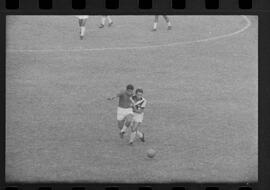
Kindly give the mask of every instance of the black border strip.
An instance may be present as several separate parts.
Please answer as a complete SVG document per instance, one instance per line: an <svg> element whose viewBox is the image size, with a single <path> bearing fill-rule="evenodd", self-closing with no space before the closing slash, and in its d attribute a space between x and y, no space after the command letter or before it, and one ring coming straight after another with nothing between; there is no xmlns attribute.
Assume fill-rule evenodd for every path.
<svg viewBox="0 0 270 190"><path fill-rule="evenodd" d="M13 1L11 0L1 0L0 5L0 11L7 11L26 12L31 12L37 10L42 12L45 11L49 12L52 11L78 11L76 12L98 10L103 11L115 11L111 9L106 9L105 5L107 0L85 0L85 5L86 5L84 9L72 9L72 2L76 3L76 0L52 0L52 9L39 9L39 0L19 0L19 9L6 9L6 1ZM219 2L219 6L218 10L237 11L243 10L247 12L247 11L254 10L259 11L266 10L266 11L270 9L270 4L268 0L247 0L252 1L252 8L248 9L240 9L244 6L239 4L242 0L214 0ZM115 10L116 12L121 11L140 11L139 6L139 1L150 1L148 0L114 0L119 2L119 8ZM189 10L201 11L210 10L206 8L206 0L185 0L186 5L184 9L180 9L182 13L182 11L191 11ZM152 1L152 9L142 9L148 11L157 10L161 11L170 10L171 12L172 6L172 0L149 0ZM178 1L184 1L180 0Z"/></svg>
<svg viewBox="0 0 270 190"><path fill-rule="evenodd" d="M6 66L5 62L6 56L5 58L6 39L5 41L6 33L5 29L6 23L5 14L1 13L0 14L0 87L1 85L0 92L0 141L0 189L4 186L5 182L5 88L5 82L6 78L5 74L6 74L5 70L5 66Z"/></svg>

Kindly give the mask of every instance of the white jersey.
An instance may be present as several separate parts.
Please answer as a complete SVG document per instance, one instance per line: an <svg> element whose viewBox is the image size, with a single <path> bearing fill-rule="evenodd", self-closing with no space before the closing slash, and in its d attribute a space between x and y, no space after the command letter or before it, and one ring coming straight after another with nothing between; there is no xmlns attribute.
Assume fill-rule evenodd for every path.
<svg viewBox="0 0 270 190"><path fill-rule="evenodd" d="M137 97L135 96L133 96L130 98L132 103L134 107L138 110L145 108L147 102L145 98L142 97L141 99L137 99ZM133 120L137 122L142 123L144 116L144 112L140 113L137 113L133 112Z"/></svg>
<svg viewBox="0 0 270 190"><path fill-rule="evenodd" d="M135 96L133 96L130 98L132 103L135 108L139 110L143 108L145 108L147 102L145 98L142 97L141 99L137 99L137 97Z"/></svg>

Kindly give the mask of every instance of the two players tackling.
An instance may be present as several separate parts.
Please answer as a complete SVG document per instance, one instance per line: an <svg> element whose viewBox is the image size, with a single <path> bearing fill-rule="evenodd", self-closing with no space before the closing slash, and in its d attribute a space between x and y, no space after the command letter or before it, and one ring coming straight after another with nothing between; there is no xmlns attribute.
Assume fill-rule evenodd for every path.
<svg viewBox="0 0 270 190"><path fill-rule="evenodd" d="M143 120L144 114L144 110L147 102L145 98L143 98L143 90L141 89L136 89L135 94L134 96L133 92L134 88L133 85L127 85L126 90L117 94L115 97L109 98L107 99L109 100L113 100L119 97L119 101L117 111L117 117L118 127L120 131L120 137L123 138L124 134L125 134L127 129L131 127L131 132L130 137L129 144L132 145L137 137L143 142L145 141L144 137L144 133L140 132L138 128L141 124Z"/></svg>

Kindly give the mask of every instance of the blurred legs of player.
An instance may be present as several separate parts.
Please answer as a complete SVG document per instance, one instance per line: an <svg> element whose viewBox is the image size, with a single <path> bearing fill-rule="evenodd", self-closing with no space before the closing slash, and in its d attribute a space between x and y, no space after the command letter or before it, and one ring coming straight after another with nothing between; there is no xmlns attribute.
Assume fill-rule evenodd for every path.
<svg viewBox="0 0 270 190"><path fill-rule="evenodd" d="M170 30L172 29L172 26L168 17L169 16L163 15L162 15L165 20L167 24L167 29ZM154 23L152 31L156 31L157 30L158 18L160 16L156 15L155 16Z"/></svg>
<svg viewBox="0 0 270 190"><path fill-rule="evenodd" d="M121 131L125 126L129 125L131 120L132 120L132 113L133 113L131 108L124 108L118 107L117 110L117 119L118 127L120 131L120 137L123 138L124 133L121 132Z"/></svg>
<svg viewBox="0 0 270 190"><path fill-rule="evenodd" d="M130 114L126 116L123 121L123 124L119 127L120 131L120 137L123 138L124 134L125 134L128 127L131 126L132 122L133 116L134 115Z"/></svg>
<svg viewBox="0 0 270 190"><path fill-rule="evenodd" d="M85 29L87 18L88 20L88 16L78 16L79 20L80 32L80 39L82 40L84 37L85 32L86 28Z"/></svg>
<svg viewBox="0 0 270 190"><path fill-rule="evenodd" d="M103 28L105 26L106 18L108 21L108 25L109 27L112 26L113 22L111 18L109 17L111 16L102 16L101 20L101 24L100 24L99 28Z"/></svg>
<svg viewBox="0 0 270 190"><path fill-rule="evenodd" d="M144 114L142 113L140 114L134 113L134 115L132 119L131 128L131 132L130 137L129 144L132 145L137 135L142 142L144 142L145 141L144 136L144 134L138 130L138 128L141 124L143 120Z"/></svg>
<svg viewBox="0 0 270 190"><path fill-rule="evenodd" d="M129 143L132 146L135 139L137 135L141 141L144 142L145 142L144 136L144 132L143 134L142 132L138 130L139 125L140 127L141 122L137 122L133 120L131 127L131 131Z"/></svg>
<svg viewBox="0 0 270 190"><path fill-rule="evenodd" d="M125 120L118 120L117 123L118 121L118 126L119 130L123 130L122 129L124 125Z"/></svg>

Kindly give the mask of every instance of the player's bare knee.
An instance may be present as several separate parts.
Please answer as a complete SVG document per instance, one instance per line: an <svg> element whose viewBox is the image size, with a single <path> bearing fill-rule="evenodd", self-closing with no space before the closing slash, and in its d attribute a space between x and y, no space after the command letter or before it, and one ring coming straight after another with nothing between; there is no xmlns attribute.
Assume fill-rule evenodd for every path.
<svg viewBox="0 0 270 190"><path fill-rule="evenodd" d="M131 125L133 117L131 114L129 115L127 115L125 119L125 124L128 125L126 126Z"/></svg>
<svg viewBox="0 0 270 190"><path fill-rule="evenodd" d="M131 129L132 132L136 132L137 131L137 127L136 126L132 126Z"/></svg>
<svg viewBox="0 0 270 190"><path fill-rule="evenodd" d="M126 121L131 122L133 117L133 116L134 115L130 114L126 116Z"/></svg>
<svg viewBox="0 0 270 190"><path fill-rule="evenodd" d="M124 124L128 127L132 126L131 125L131 122L127 122Z"/></svg>

